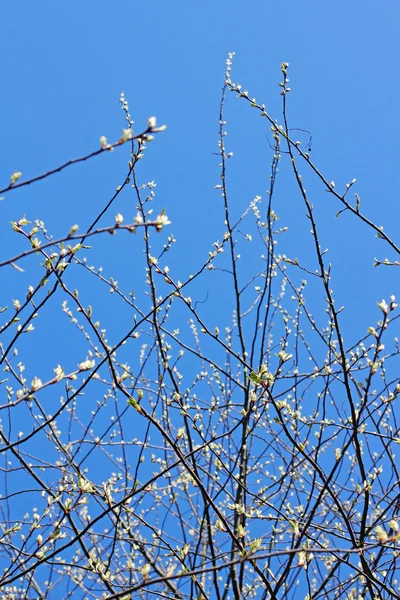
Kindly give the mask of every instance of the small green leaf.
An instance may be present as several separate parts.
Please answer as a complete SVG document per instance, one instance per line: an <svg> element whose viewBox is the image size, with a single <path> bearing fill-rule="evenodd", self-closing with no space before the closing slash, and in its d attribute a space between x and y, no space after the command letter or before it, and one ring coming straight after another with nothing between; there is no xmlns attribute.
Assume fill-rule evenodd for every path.
<svg viewBox="0 0 400 600"><path fill-rule="evenodd" d="M142 412L139 403L133 398L131 396L128 400L128 404L133 407L136 411L140 413Z"/></svg>
<svg viewBox="0 0 400 600"><path fill-rule="evenodd" d="M251 372L249 376L250 380L256 383L261 384L262 382L262 377L258 374L254 373L256 372Z"/></svg>

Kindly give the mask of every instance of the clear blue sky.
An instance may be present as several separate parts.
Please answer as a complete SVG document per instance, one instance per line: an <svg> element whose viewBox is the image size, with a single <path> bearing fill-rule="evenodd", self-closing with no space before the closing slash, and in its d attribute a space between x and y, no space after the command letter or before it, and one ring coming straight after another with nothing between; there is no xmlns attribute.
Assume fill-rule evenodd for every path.
<svg viewBox="0 0 400 600"><path fill-rule="evenodd" d="M0 99L2 147L2 182L6 183L12 170L19 170L28 178L97 147L100 134L116 140L124 123L117 99L124 90L138 130L152 114L169 129L155 141L143 170L143 180L157 180L158 201L173 219L172 230L184 246L192 242L191 258L201 259L210 242L221 233L214 214L220 198L212 190L218 179L216 152L219 97L227 52L236 51L232 78L239 82L279 120L281 115L279 91L280 61L288 61L291 88L289 116L293 127L309 129L313 135L313 161L339 188L355 177L365 213L386 225L388 232L396 236L399 211L397 192L399 82L393 71L397 48L399 9L397 2L338 2L327 4L316 1L283 3L226 1L175 2L136 2L2 3L1 15L4 26L1 41L3 89ZM9 221L23 215L43 218L53 233L62 232L77 220L83 229L107 198L126 168L126 157L120 151L72 169L50 181L11 195L2 204L1 232L4 245L9 243ZM251 196L265 191L270 157L260 121L246 105L230 96L227 111L230 148L238 154L234 169L238 211ZM368 289L368 266L380 248L371 235L346 216L337 223L332 217L338 207L319 188L312 200L321 212L328 203L326 244L341 260L342 278L335 281L338 291L345 280L356 281L370 303L387 290ZM281 213L282 224L290 224L290 199ZM308 191L316 182L311 178Z"/></svg>
<svg viewBox="0 0 400 600"><path fill-rule="evenodd" d="M0 44L2 87L0 98L0 126L2 151L0 187L6 186L13 171L21 171L27 179L97 148L101 134L116 142L125 123L118 99L123 90L138 131L152 114L169 128L152 143L140 171L142 182L157 181L157 211L165 207L172 224L162 235L173 232L179 245L169 264L182 279L204 260L212 242L223 234L221 199L214 187L219 181L217 135L220 94L228 52L236 52L231 79L240 83L281 123L280 63L287 60L292 91L288 98L291 126L310 130L313 137L312 160L329 180L334 180L339 191L354 178L358 178L353 190L360 195L363 211L397 240L400 209L398 187L400 94L397 70L400 9L397 1L358 0L270 2L263 0L141 1L107 2L100 0L22 2L3 2L0 11L3 26ZM375 302L398 292L398 273L393 269L373 269L373 257L396 259L368 230L349 215L334 218L340 208L303 165L302 171L320 223L322 247L328 247L333 265L332 284L339 305L347 305L342 317L346 331L353 342L381 317ZM26 214L29 219L42 218L53 235L62 235L76 222L82 230L98 215L127 171L128 149L124 148L74 167L44 182L7 194L0 204L1 261L26 248L8 224ZM236 152L229 166L233 212L238 216L252 198L268 189L271 154L266 138L269 129L249 105L230 94L227 104L227 150ZM38 328L35 345L41 352L25 359L42 379L50 378L61 348L72 369L76 363L67 321L60 316L60 302L46 314L58 319L56 329L48 320L44 329ZM299 195L293 183L280 182L278 213L283 227L288 224L287 246L280 250L293 257L299 255L315 269ZM127 251L126 237L118 236L94 242L97 254L93 263L134 289L144 281L132 241ZM31 281L27 260L25 274L8 267L0 271L0 306L10 304L12 298L23 298ZM129 222L136 212L128 191L100 224L110 224L119 209ZM227 326L231 320L214 296L203 314ZM114 314L106 325L125 330ZM196 290L198 301L205 297L201 289ZM86 304L97 302L88 294Z"/></svg>

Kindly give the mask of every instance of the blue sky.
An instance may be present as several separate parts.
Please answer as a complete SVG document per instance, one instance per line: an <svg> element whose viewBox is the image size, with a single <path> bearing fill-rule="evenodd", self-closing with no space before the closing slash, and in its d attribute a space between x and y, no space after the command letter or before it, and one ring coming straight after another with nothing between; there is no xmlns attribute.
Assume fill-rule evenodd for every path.
<svg viewBox="0 0 400 600"><path fill-rule="evenodd" d="M115 4L91 1L83 3L35 3L3 3L2 18L7 25L0 42L3 61L4 90L0 99L3 149L2 178L6 183L12 170L20 170L27 178L96 148L100 134L116 140L124 123L118 102L121 90L125 92L138 130L153 113L169 130L153 144L142 177L157 180L158 201L173 219L173 231L183 245L192 244L190 257L202 259L205 247L220 234L220 226L214 216L218 198L212 187L218 182L217 157L217 111L227 52L236 51L232 77L268 108L271 115L280 119L279 64L288 60L291 90L289 114L292 125L313 132L312 158L318 167L341 188L355 177L365 211L371 218L384 222L389 233L395 236L399 210L396 198L396 183L399 83L392 73L396 46L397 3L387 1L379 6L374 2L299 3L239 2L156 2ZM77 220L82 227L92 218L124 171L126 159L118 152L69 170L45 184L16 193L2 203L1 234L8 244L8 221L23 215L43 218L54 233L61 232ZM238 208L253 195L265 192L269 155L265 141L266 129L244 103L230 97L227 107L229 141L238 158L233 169ZM311 199L321 213L326 210L329 249L336 250L341 266L340 286L349 277L363 287L369 302L376 300L377 289L369 289L365 271L380 248L371 234L347 217L337 221L332 218L338 208L319 188ZM290 227L290 200L281 213ZM374 274L385 286L386 274Z"/></svg>
<svg viewBox="0 0 400 600"><path fill-rule="evenodd" d="M0 99L0 125L2 149L0 189L6 186L13 171L21 171L27 179L98 148L101 134L116 142L125 123L118 99L124 90L137 131L142 129L151 115L169 127L152 142L140 170L141 182L156 180L156 212L164 208L173 223L160 236L160 246L171 231L177 239L177 248L168 259L176 279L183 279L205 260L213 240L221 239L224 230L221 198L215 187L219 182L217 134L219 102L228 52L235 52L232 76L281 123L280 62L288 61L291 93L288 97L290 126L310 130L313 140L311 158L328 180L334 180L338 191L354 178L358 180L353 189L360 195L362 211L396 240L400 215L398 195L399 83L395 70L400 9L397 2L358 1L326 3L318 0L299 2L181 0L114 3L97 0L62 3L46 1L36 2L3 2L0 11L3 28L0 44L3 84ZM342 319L350 345L381 317L375 302L398 292L397 270L372 267L374 257L396 259L371 231L348 215L334 216L341 208L303 164L301 170L320 225L321 245L328 248L333 267L332 284L339 305L346 304ZM44 220L49 231L58 238L77 222L82 230L97 216L127 172L128 148L123 148L70 168L46 181L6 194L0 205L1 261L27 248L11 230L9 222L23 217ZM229 187L233 215L239 215L256 194L264 195L269 183L271 155L266 124L247 103L229 94L226 106L227 132L226 149L235 153L229 165ZM282 225L289 228L281 251L315 268L311 242L298 191L283 158L275 209ZM93 240L92 263L140 294L144 282L142 246L123 235ZM72 368L76 362L74 339L57 303L48 308L44 329L38 328L34 344L41 352L25 356L31 371L46 377L44 365L56 365L64 355ZM0 270L0 306L25 296L37 259L28 259L23 274L9 267ZM228 325L232 316L226 312L222 289L201 309L212 325ZM108 297L98 300L112 338L126 330L123 313L115 315ZM100 223L108 226L119 210L129 222L137 212L128 190ZM78 277L77 284L83 286L86 304L101 298ZM203 300L207 289L195 286L194 299ZM250 255L244 252L244 274L253 267ZM318 311L318 297L309 301Z"/></svg>

